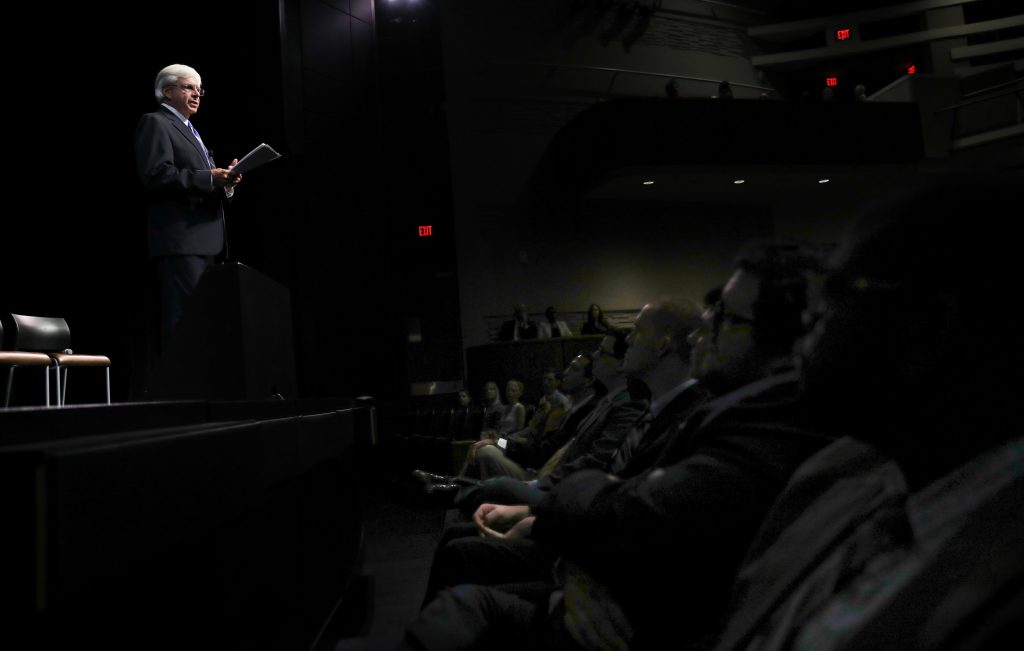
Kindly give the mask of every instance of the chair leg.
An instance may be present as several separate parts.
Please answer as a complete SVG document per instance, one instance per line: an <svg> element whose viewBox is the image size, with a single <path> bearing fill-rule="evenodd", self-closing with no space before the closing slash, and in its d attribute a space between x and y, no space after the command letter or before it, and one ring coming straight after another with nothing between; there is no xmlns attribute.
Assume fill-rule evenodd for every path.
<svg viewBox="0 0 1024 651"><path fill-rule="evenodd" d="M50 367L46 366L44 369L45 383L45 392L46 406L48 409L51 405L50 390L50 376L49 378Z"/></svg>
<svg viewBox="0 0 1024 651"><path fill-rule="evenodd" d="M110 405L111 403L111 396L110 373L110 366L105 367L106 381L106 392L107 404Z"/></svg>
<svg viewBox="0 0 1024 651"><path fill-rule="evenodd" d="M64 367L64 372L63 383L61 389L60 406L66 406L66 392L68 381L68 374L69 370L68 367ZM58 371L59 374L59 368Z"/></svg>
<svg viewBox="0 0 1024 651"><path fill-rule="evenodd" d="M61 400L62 393L61 389L60 366L56 365L52 367L55 373L55 384L56 382L55 390L56 406L61 408L62 404L62 398Z"/></svg>
<svg viewBox="0 0 1024 651"><path fill-rule="evenodd" d="M9 369L7 385L5 393L5 402L4 406L5 408L9 407L10 399L12 390L14 375L15 366L13 364Z"/></svg>

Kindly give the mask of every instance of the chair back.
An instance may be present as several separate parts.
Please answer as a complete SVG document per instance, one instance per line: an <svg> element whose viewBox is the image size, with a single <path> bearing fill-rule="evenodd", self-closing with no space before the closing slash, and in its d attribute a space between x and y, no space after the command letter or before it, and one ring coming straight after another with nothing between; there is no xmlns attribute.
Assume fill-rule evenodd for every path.
<svg viewBox="0 0 1024 651"><path fill-rule="evenodd" d="M11 314L10 350L49 352L61 351L70 348L70 330L64 318L55 317L42 317Z"/></svg>

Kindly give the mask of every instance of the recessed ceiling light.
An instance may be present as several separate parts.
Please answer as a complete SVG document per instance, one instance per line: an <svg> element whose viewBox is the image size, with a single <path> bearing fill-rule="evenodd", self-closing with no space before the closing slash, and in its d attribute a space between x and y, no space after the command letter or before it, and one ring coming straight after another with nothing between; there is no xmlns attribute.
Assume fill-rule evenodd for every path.
<svg viewBox="0 0 1024 651"><path fill-rule="evenodd" d="M743 179L737 179L732 182L737 185L745 183L745 180Z"/></svg>
<svg viewBox="0 0 1024 651"><path fill-rule="evenodd" d="M820 184L828 183L831 180L826 178L825 179L821 179L817 182Z"/></svg>
<svg viewBox="0 0 1024 651"><path fill-rule="evenodd" d="M643 182L643 185L653 185L654 183L654 181L649 180Z"/></svg>

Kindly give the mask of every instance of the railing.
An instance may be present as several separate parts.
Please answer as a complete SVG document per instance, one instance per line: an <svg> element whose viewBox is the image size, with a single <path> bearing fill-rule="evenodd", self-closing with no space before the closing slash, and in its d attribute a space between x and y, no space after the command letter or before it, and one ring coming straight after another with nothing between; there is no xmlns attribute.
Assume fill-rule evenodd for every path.
<svg viewBox="0 0 1024 651"><path fill-rule="evenodd" d="M987 102L1002 97L1015 94L1019 97L1021 92L1024 92L1024 81L1020 80L1012 80L1012 81L976 91L964 95L964 97L974 96L990 92L995 89L1007 86L1020 86L1019 88L1010 90L986 97L959 103L933 111L933 115L970 106Z"/></svg>
<svg viewBox="0 0 1024 651"><path fill-rule="evenodd" d="M999 130L1013 127L1013 125L1002 124L985 131L974 133L967 137L971 138L970 144L962 138L959 144L956 139L957 131L961 125L959 124L960 110L966 108L994 101L1012 95L1017 96L1015 125L1020 125L1024 119L1024 110L1022 110L1022 98L1021 94L1024 90L1024 81L1016 79L970 93L964 96L975 96L990 93L1001 88L1007 88L1000 92L940 108L933 111L933 115L939 115L944 113L953 112L953 118L950 125L950 141L955 149L958 144L962 147L966 147L983 142L993 141L1017 134L1013 132L1004 134L988 134ZM980 134L994 135L990 138L986 138Z"/></svg>
<svg viewBox="0 0 1024 651"><path fill-rule="evenodd" d="M490 64L499 65L528 66L551 68L545 80L551 78L558 70L567 69L608 72L613 73L606 92L610 95L620 74L638 76L652 77L712 84L717 86L724 80L669 73L654 72L613 67L558 63L527 61L491 60ZM772 94L777 92L774 88L730 81L729 85L733 87L753 89Z"/></svg>

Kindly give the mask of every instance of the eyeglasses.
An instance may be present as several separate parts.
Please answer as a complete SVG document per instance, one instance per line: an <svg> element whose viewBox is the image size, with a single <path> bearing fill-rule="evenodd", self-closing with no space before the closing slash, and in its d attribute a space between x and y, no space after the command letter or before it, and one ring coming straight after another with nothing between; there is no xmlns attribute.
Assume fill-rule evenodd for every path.
<svg viewBox="0 0 1024 651"><path fill-rule="evenodd" d="M756 320L740 315L725 312L725 303L720 300L714 304L713 311L713 316L712 339L716 341L723 327L727 325L748 325L752 326L756 325Z"/></svg>
<svg viewBox="0 0 1024 651"><path fill-rule="evenodd" d="M191 93L192 92L198 92L200 97L205 96L206 92L205 88L202 86L198 86L191 84L177 85L179 84L168 84L171 86L179 88Z"/></svg>

